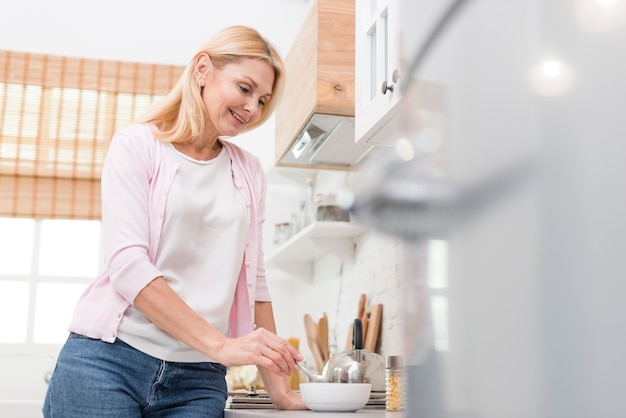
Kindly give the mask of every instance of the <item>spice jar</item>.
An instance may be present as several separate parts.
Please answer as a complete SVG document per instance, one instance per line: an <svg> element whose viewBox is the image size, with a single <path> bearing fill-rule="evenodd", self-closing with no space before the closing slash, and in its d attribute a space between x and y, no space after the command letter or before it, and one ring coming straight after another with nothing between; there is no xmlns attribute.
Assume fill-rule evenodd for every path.
<svg viewBox="0 0 626 418"><path fill-rule="evenodd" d="M406 373L403 356L386 356L385 380L386 398L386 411L400 411L404 410L405 385Z"/></svg>
<svg viewBox="0 0 626 418"><path fill-rule="evenodd" d="M274 245L279 245L283 243L289 239L291 234L291 223L276 223L275 226L273 241Z"/></svg>

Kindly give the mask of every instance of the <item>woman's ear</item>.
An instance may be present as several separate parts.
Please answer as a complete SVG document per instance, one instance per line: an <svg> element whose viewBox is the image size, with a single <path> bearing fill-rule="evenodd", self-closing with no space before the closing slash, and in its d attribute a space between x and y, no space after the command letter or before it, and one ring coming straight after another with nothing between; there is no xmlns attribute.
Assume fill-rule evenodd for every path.
<svg viewBox="0 0 626 418"><path fill-rule="evenodd" d="M194 71L194 75L197 82L200 87L204 87L208 73L212 67L212 63L210 58L206 52L202 52L196 57Z"/></svg>

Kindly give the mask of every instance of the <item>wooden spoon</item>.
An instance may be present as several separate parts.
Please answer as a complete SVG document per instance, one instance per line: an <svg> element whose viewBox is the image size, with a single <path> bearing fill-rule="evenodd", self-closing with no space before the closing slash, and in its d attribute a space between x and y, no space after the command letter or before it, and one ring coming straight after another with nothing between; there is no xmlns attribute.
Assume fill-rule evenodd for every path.
<svg viewBox="0 0 626 418"><path fill-rule="evenodd" d="M366 300L366 294L361 294L360 297L358 305L357 314L357 318L362 318L363 315L365 310Z"/></svg>
<svg viewBox="0 0 626 418"><path fill-rule="evenodd" d="M323 317L319 319L318 326L318 338L317 338L322 356L323 363L325 364L329 359L328 331L328 319L326 314L324 311Z"/></svg>
<svg viewBox="0 0 626 418"><path fill-rule="evenodd" d="M317 333L317 325L309 314L305 314L304 318L304 322L307 339L307 342L313 356L316 366L317 373L321 373L324 365L322 358L322 355L320 351Z"/></svg>

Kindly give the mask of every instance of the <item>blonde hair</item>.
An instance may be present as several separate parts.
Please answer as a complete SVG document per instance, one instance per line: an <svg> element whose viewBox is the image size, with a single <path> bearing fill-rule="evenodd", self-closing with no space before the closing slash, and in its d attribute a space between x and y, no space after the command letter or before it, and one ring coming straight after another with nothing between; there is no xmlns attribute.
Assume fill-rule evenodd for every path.
<svg viewBox="0 0 626 418"><path fill-rule="evenodd" d="M252 28L244 26L231 26L217 33L203 45L190 61L177 83L172 90L164 99L157 103L136 122L154 122L158 130L155 134L161 140L169 142L193 142L201 136L205 129L205 123L207 110L202 98L202 91L195 78L194 73L197 58L201 53L206 53L215 67L220 69L229 63L236 63L246 59L254 59L266 62L274 69L275 78L272 90L272 97L262 108L260 120L245 126L242 132L249 131L263 124L272 114L279 102L284 88L285 80L285 71L283 61L274 46L261 36L259 32ZM204 89L211 88L207 85Z"/></svg>

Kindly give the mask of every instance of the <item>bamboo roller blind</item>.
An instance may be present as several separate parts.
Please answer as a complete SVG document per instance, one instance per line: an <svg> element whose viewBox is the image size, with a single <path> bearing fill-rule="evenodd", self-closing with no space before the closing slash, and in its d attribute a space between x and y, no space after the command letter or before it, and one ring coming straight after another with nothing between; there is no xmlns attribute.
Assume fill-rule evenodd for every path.
<svg viewBox="0 0 626 418"><path fill-rule="evenodd" d="M112 135L142 113L156 99L168 93L182 73L184 67L163 65L109 61L35 54L0 50L0 217L87 219L100 219L100 177L103 161Z"/></svg>

